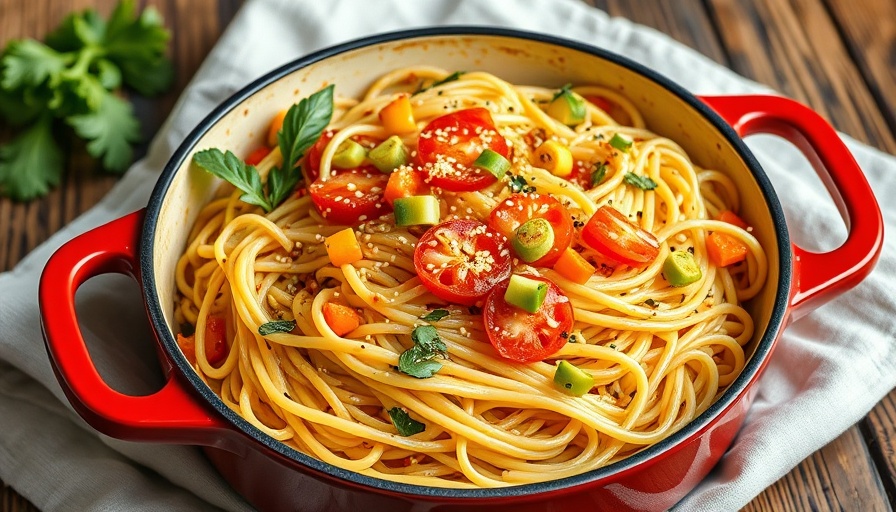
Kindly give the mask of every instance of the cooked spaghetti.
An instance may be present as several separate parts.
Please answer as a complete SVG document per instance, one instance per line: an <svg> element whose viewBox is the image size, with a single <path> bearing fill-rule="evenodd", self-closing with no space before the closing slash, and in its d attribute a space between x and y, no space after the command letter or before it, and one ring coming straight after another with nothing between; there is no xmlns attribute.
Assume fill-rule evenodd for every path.
<svg viewBox="0 0 896 512"><path fill-rule="evenodd" d="M738 190L724 173L697 167L674 141L650 133L635 106L615 91L584 84L560 89L515 85L483 72L455 73L423 66L388 72L359 99L336 97L328 129L298 163L307 182L269 212L240 199L244 194L227 183L199 215L177 268L178 318L196 331L177 338L196 371L229 407L268 436L330 464L373 477L426 486L471 488L516 485L563 478L611 464L671 435L709 407L745 366L744 347L753 337L753 321L741 304L758 293L768 274L765 252L738 216ZM374 151L391 138L407 152L382 173ZM429 209L409 208L410 222L389 206L403 196L428 196ZM284 162L278 147L256 164L262 180ZM506 291L511 273L529 278L521 300ZM506 158L510 169L477 158L486 148ZM549 222L531 223L534 242L524 237L522 224L540 216ZM410 116L389 117L404 101L410 104ZM572 373L561 374L559 361L571 363Z"/></svg>

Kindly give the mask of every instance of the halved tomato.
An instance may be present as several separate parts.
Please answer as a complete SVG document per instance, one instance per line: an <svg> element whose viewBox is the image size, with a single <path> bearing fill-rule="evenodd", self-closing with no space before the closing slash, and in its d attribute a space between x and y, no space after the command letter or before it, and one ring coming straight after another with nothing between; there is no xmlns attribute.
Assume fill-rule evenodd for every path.
<svg viewBox="0 0 896 512"><path fill-rule="evenodd" d="M444 300L464 305L472 305L484 298L495 285L508 278L511 272L510 250L507 238L477 220L457 219L442 223L431 228L419 239L414 252L414 265L421 282L435 295Z"/></svg>
<svg viewBox="0 0 896 512"><path fill-rule="evenodd" d="M229 348L226 342L226 322L225 318L214 315L209 315L206 320L204 343L204 350L206 359L210 365L215 366L226 358ZM196 364L195 338L195 334L188 336L177 334L177 342L188 361L192 364Z"/></svg>
<svg viewBox="0 0 896 512"><path fill-rule="evenodd" d="M571 332L574 322L574 314L572 305L568 298L556 284L545 278L528 274L526 277L547 283L548 287L546 298L537 312L531 313L508 303L504 298L509 283L509 279L501 283L488 295L483 312L483 320L490 342L502 357L518 362L525 363L540 361L558 352L567 342L568 337L562 334Z"/></svg>
<svg viewBox="0 0 896 512"><path fill-rule="evenodd" d="M514 236L515 231L524 223L535 218L543 218L549 222L554 232L554 244L546 255L530 264L539 267L548 267L557 261L562 253L571 243L574 230L573 221L569 212L558 200L549 195L541 195L534 193L512 195L497 205L491 214L488 223L491 228L509 238Z"/></svg>
<svg viewBox="0 0 896 512"><path fill-rule="evenodd" d="M472 191L479 190L495 182L497 178L488 171L476 168L472 165L485 149L491 149L505 157L509 157L509 148L505 139L499 134L489 111L484 108L471 108L450 113L432 120L421 132L418 139L416 162L428 175L430 184L451 191Z"/></svg>
<svg viewBox="0 0 896 512"><path fill-rule="evenodd" d="M598 209L585 226L582 233L582 238L585 243L605 256L636 268L646 267L659 255L659 243L653 234L642 229L630 221L621 213L611 206L603 205Z"/></svg>
<svg viewBox="0 0 896 512"><path fill-rule="evenodd" d="M391 211L391 206L384 200L384 191L389 178L377 170L351 169L353 170L342 170L330 175L326 181L318 179L308 187L312 201L317 209L326 220L336 224L353 225L366 220L376 218Z"/></svg>

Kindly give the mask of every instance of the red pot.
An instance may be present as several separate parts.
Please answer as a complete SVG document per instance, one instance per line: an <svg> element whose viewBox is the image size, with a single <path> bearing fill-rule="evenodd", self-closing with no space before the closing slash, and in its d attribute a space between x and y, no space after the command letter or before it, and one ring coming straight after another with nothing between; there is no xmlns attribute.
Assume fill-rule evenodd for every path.
<svg viewBox="0 0 896 512"><path fill-rule="evenodd" d="M820 116L792 100L770 96L696 97L661 76L625 58L577 42L508 30L458 27L401 32L367 38L311 54L266 75L226 101L194 130L165 167L147 208L85 233L61 247L48 263L40 284L40 303L47 348L59 382L75 409L98 431L120 439L199 445L230 484L261 510L514 510L616 510L669 508L702 480L731 444L749 408L759 378L787 321L857 284L870 272L881 250L883 230L881 214L865 176L835 132ZM595 471L560 480L500 489L459 490L423 487L378 480L333 467L269 438L229 410L198 378L177 347L173 333L173 267L199 208L209 198L210 177L189 167L190 157L197 148L226 147L244 155L263 139L267 122L279 108L327 83L338 83L342 94L353 94L385 69L422 62L450 69L485 69L513 82L557 86L567 83L596 82L622 91L639 106L652 130L679 142L698 163L723 170L735 179L743 197L743 213L769 255L770 269L765 291L749 304L757 329L744 371L709 409L673 436L624 460ZM128 396L111 389L99 375L79 331L74 305L75 290L88 278L111 271L131 275L141 286L167 382L161 390L149 396ZM811 253L791 243L777 196L763 170L739 137L753 133L776 133L796 145L812 163L834 199L850 231L845 244L827 253Z"/></svg>

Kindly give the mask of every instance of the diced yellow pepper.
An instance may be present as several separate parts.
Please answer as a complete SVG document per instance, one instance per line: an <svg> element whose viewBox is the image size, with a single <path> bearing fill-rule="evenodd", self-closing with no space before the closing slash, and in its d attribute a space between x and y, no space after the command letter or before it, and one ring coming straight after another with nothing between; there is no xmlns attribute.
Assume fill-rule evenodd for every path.
<svg viewBox="0 0 896 512"><path fill-rule="evenodd" d="M347 228L330 236L325 239L325 246L328 254L333 265L339 267L345 264L350 264L360 260L363 258L361 247L352 228Z"/></svg>
<svg viewBox="0 0 896 512"><path fill-rule="evenodd" d="M536 160L535 164L549 171L553 174L559 177L567 177L571 174L573 166L573 158L570 149L555 140L547 140L537 148L534 155Z"/></svg>
<svg viewBox="0 0 896 512"><path fill-rule="evenodd" d="M417 128L410 101L409 96L405 94L402 94L383 108L379 113L379 117L386 132L393 134L405 134L414 132Z"/></svg>

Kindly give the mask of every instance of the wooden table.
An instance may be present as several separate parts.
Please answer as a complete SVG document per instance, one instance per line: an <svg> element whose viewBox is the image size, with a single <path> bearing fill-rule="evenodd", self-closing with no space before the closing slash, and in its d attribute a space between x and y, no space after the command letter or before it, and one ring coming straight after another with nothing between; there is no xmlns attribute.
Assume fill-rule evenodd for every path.
<svg viewBox="0 0 896 512"><path fill-rule="evenodd" d="M745 76L768 85L815 108L839 130L888 153L896 154L896 2L892 0L695 0L663 1L643 0L587 0L608 12L655 28ZM744 510L890 510L896 498L896 392L891 392L869 415L755 498ZM101 173L80 146L76 144L63 184L44 199L21 205L0 198L0 271L11 269L26 253L94 204L115 184L116 177ZM174 102L239 7L239 0L151 0L139 3L157 5L173 34L171 54L178 72L173 90L160 98L135 101L146 139L151 139L173 106ZM57 25L66 12L92 5L87 0L0 0L0 42L19 37L40 37ZM0 512L35 511L34 507L10 488L3 486L0 496ZM115 0L93 2L103 14L110 12ZM7 127L0 130L0 141L10 134Z"/></svg>

